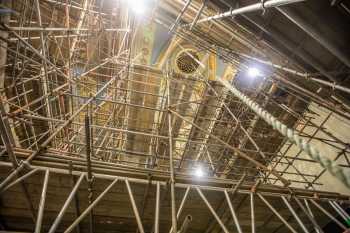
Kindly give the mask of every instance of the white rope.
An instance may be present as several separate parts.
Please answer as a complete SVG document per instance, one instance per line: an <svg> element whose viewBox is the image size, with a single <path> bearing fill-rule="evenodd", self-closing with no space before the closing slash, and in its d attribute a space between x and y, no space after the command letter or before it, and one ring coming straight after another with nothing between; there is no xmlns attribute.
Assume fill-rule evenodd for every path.
<svg viewBox="0 0 350 233"><path fill-rule="evenodd" d="M322 167L326 169L334 176L338 179L345 185L350 189L350 173L345 171L342 167L338 166L334 161L327 157L321 154L319 150L310 144L305 140L294 130L289 128L253 101L238 90L227 81L218 77L219 81L244 103L252 109L256 114L267 122L271 126L276 130L277 130L283 135L287 137L289 141L295 144L309 156L314 160L318 162Z"/></svg>

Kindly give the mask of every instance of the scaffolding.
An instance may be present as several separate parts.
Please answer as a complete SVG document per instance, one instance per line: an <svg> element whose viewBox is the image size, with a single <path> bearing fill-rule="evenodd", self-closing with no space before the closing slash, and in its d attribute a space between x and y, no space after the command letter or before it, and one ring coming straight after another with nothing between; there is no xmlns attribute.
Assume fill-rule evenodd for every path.
<svg viewBox="0 0 350 233"><path fill-rule="evenodd" d="M338 193L319 191L321 176L328 171L349 187L349 144L327 131L325 124L333 114L349 119L347 112L287 78L286 74L308 79L309 73L248 55L241 47L252 47L255 41L243 39L243 29L234 32L217 19L243 13L301 1L266 1L244 9L237 9L221 15L207 16L211 11L206 2L189 1L173 6L178 14L173 22L167 23L155 5L155 16L149 19L206 54L201 61L195 60L196 67L190 75L179 74L170 58L160 67L141 61L145 53L140 47L140 24L129 10L125 1L115 1L114 7L94 1L27 0L10 2L3 6L12 13L1 16L0 46L1 97L0 101L1 173L0 193L4 200L11 200L11 193L16 195L18 186L23 194L35 232L96 232L104 227L102 215L109 219L126 217L107 206L99 210L99 203L128 198L121 206L132 212L134 220L125 226L136 228L138 232L184 232L192 228L197 232L276 232L286 230L293 232L323 232L324 222L334 221L341 229L347 230L350 218L344 209L349 205L349 197ZM250 87L241 82L239 72L246 69L245 59L253 60L274 68L275 75L253 83ZM222 77L212 79L205 62L212 54L229 63L233 70ZM311 140L316 140L340 151L332 161L310 146ZM321 124L313 123L314 113L310 107L311 102L331 111ZM323 170L315 175L296 166L297 162L323 165ZM298 106L280 101L275 89L283 90ZM55 191L61 190L62 205L47 202ZM217 30L233 35L241 44L231 38L209 33ZM294 157L287 153L295 143L301 149ZM332 85L317 78L311 78L315 85ZM197 168L203 169L205 177L194 177ZM348 163L334 164L342 156ZM347 88L333 85L337 89L348 92ZM201 216L197 208L209 212ZM312 134L305 132L307 128L315 129ZM49 205L51 212L45 216L45 210ZM301 157L304 150L311 158ZM304 189L296 188L295 185L305 185ZM67 223L67 213L73 221ZM200 220L209 222L204 227ZM163 1L171 6L175 2ZM83 222L88 215L88 224ZM39 200L36 206L32 200ZM36 193L28 190L41 190Z"/></svg>

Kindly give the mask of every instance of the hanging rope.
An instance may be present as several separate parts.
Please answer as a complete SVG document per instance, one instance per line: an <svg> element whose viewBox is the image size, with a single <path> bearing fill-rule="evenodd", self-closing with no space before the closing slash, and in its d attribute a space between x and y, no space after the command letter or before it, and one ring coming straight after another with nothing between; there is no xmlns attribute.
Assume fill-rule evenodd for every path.
<svg viewBox="0 0 350 233"><path fill-rule="evenodd" d="M227 81L218 77L219 81L244 103L253 110L256 114L267 122L274 129L279 131L283 136L287 137L289 141L295 144L309 156L314 160L318 162L323 168L327 169L330 173L341 181L345 185L350 189L350 173L345 171L342 167L339 166L333 161L327 157L322 155L321 154L318 149L317 149L301 137L300 137L298 133L292 129L288 128L288 127L273 116L268 112L260 107L260 106L238 90Z"/></svg>

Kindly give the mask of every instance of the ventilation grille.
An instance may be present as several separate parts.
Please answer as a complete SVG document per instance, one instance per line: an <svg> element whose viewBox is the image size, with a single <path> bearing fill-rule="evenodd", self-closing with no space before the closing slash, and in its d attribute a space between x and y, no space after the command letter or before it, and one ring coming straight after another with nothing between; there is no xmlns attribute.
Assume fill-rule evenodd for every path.
<svg viewBox="0 0 350 233"><path fill-rule="evenodd" d="M197 69L199 65L199 63L197 62L199 59L199 57L195 51L191 50L187 50L180 52L176 59L176 64L179 71L185 74L190 74L194 73Z"/></svg>

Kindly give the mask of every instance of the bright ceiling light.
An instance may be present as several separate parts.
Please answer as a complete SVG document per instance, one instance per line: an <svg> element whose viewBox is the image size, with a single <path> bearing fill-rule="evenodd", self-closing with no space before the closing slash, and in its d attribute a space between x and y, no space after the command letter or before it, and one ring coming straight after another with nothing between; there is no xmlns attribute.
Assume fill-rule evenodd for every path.
<svg viewBox="0 0 350 233"><path fill-rule="evenodd" d="M250 67L248 70L248 72L247 72L249 77L253 77L253 78L261 75L260 70L254 67Z"/></svg>
<svg viewBox="0 0 350 233"><path fill-rule="evenodd" d="M127 1L129 5L129 6L133 12L134 11L137 14L142 14L144 13L146 8L145 1L146 0L129 0Z"/></svg>
<svg viewBox="0 0 350 233"><path fill-rule="evenodd" d="M204 175L204 173L201 167L197 167L194 173L195 176L199 177L203 177Z"/></svg>

